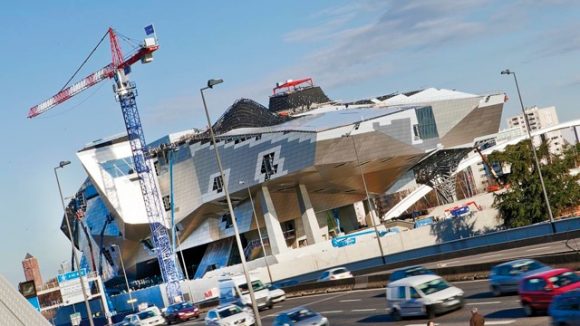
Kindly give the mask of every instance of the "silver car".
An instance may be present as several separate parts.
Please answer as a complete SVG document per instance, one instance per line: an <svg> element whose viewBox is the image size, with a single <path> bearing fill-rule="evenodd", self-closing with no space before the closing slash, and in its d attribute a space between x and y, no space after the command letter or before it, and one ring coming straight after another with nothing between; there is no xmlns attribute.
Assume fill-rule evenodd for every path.
<svg viewBox="0 0 580 326"><path fill-rule="evenodd" d="M311 310L305 307L297 307L292 309L281 312L275 319L273 323L274 326L298 326L302 325L325 326L329 326L329 322L328 319L317 312Z"/></svg>
<svg viewBox="0 0 580 326"><path fill-rule="evenodd" d="M526 277L533 274L546 271L552 268L532 259L519 259L494 266L491 270L489 278L490 285L490 289L494 296L499 296L505 293L514 293L518 291L519 282Z"/></svg>

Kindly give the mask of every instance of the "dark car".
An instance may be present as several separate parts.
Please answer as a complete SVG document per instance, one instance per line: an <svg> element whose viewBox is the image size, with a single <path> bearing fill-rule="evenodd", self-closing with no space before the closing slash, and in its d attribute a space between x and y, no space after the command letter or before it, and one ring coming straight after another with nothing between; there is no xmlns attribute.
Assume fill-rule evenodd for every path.
<svg viewBox="0 0 580 326"><path fill-rule="evenodd" d="M548 312L552 319L552 326L567 326L580 325L580 290L574 290L555 297L550 305Z"/></svg>
<svg viewBox="0 0 580 326"><path fill-rule="evenodd" d="M396 270L392 272L389 278L389 282L393 282L407 277L421 275L432 275L436 274L432 271L422 266L415 266L407 267Z"/></svg>
<svg viewBox="0 0 580 326"><path fill-rule="evenodd" d="M499 296L505 293L512 293L517 292L520 281L524 278L530 275L550 270L550 267L532 259L520 259L507 262L492 267L489 279L490 285L490 289L494 296Z"/></svg>
<svg viewBox="0 0 580 326"><path fill-rule="evenodd" d="M181 302L183 303L178 303L168 306L164 314L166 320L168 324L187 321L193 318L199 318L199 310L193 303L189 302Z"/></svg>
<svg viewBox="0 0 580 326"><path fill-rule="evenodd" d="M521 303L527 316L535 315L538 311L546 311L555 296L580 288L580 279L572 270L564 268L559 268L531 275L525 278L520 282L519 291Z"/></svg>

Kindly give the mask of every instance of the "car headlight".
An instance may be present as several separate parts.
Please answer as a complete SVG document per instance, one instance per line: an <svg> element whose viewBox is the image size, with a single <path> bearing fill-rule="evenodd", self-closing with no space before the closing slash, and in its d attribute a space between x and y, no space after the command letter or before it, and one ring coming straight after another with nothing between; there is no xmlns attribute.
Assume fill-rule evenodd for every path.
<svg viewBox="0 0 580 326"><path fill-rule="evenodd" d="M321 320L320 326L321 325L328 325L328 319L325 317L324 316Z"/></svg>
<svg viewBox="0 0 580 326"><path fill-rule="evenodd" d="M442 302L443 301L429 298L425 298L425 305L429 305L438 304Z"/></svg>

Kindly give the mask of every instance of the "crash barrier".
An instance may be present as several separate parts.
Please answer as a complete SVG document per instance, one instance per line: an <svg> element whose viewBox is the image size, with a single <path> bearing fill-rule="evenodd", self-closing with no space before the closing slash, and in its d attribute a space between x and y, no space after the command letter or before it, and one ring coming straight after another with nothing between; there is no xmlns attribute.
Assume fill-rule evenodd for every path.
<svg viewBox="0 0 580 326"><path fill-rule="evenodd" d="M387 272L380 274L355 276L353 278L322 282L315 282L291 286L283 288L287 297L307 296L317 294L349 291L354 290L376 288L383 288L387 285L391 272ZM470 280L487 278L492 267L507 260L481 263L461 266L433 268L433 271L437 274L452 282L455 281ZM580 254L573 252L569 253L548 256L534 257L538 260L548 265L555 267L565 267L580 270Z"/></svg>

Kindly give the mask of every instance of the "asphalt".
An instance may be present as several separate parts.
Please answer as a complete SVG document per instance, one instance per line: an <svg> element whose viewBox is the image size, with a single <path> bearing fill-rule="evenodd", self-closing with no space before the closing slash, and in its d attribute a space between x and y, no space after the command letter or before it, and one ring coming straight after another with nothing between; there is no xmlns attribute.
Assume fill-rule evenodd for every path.
<svg viewBox="0 0 580 326"><path fill-rule="evenodd" d="M275 316L282 311L300 306L306 306L321 313L329 319L331 325L374 325L415 326L426 325L427 319L421 318L405 319L399 322L393 321L387 313L386 308L385 289L380 288L337 293L323 294L292 298L275 305L273 309L261 311L262 325L271 325ZM477 307L487 320L485 325L544 326L551 324L549 316L526 317L520 305L518 295L512 295L493 297L488 288L488 280L476 280L472 281L454 282L454 285L464 290L465 294L466 304L464 308L435 318L436 324L443 326L467 325L470 317L470 311L471 307ZM505 260L554 254L571 251L564 241L552 242L480 254L430 263L423 265L429 268L457 266ZM194 325L204 325L203 314L200 319L180 324L185 326ZM575 239L570 243L576 250L580 249L580 239ZM379 274L387 272L382 271L372 274Z"/></svg>
<svg viewBox="0 0 580 326"><path fill-rule="evenodd" d="M386 311L385 289L366 290L354 291L337 294L327 294L296 298L291 298L277 305L271 310L260 311L263 325L270 325L277 314L284 310L299 306L306 306L321 313L329 319L331 325L388 325L397 326L426 325L427 319L421 318L405 319L399 322L393 321ZM442 326L466 325L469 321L471 308L476 306L486 319L486 325L507 325L544 326L549 325L550 320L548 316L526 317L519 303L519 296L513 295L494 297L489 293L487 280L478 280L476 281L457 282L453 284L465 291L466 304L464 308L435 318L435 322ZM181 325L203 325L203 319L186 323Z"/></svg>

